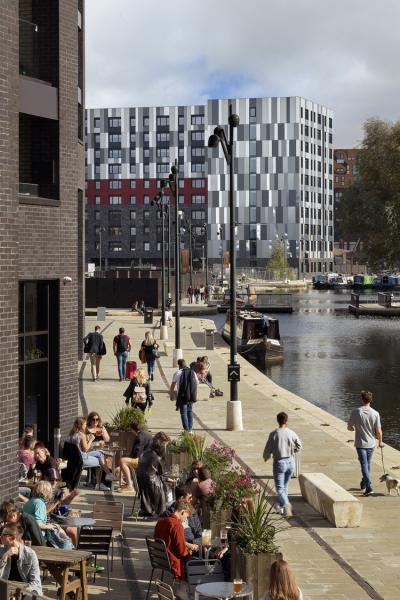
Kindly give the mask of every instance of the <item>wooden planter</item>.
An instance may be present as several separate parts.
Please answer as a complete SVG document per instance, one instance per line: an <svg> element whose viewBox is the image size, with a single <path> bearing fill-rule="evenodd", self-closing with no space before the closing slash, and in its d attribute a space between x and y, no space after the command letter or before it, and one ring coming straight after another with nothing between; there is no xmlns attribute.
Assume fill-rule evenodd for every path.
<svg viewBox="0 0 400 600"><path fill-rule="evenodd" d="M241 578L253 588L254 599L260 598L264 595L269 585L270 573L270 568L273 562L283 558L282 553L260 554L254 555L245 553L234 543L232 543L231 570L231 578L237 577Z"/></svg>
<svg viewBox="0 0 400 600"><path fill-rule="evenodd" d="M226 526L227 522L231 522L232 518L232 510L228 509L219 511L211 511L206 504L206 508L202 516L203 522L203 529L211 529L212 538L220 536L220 530Z"/></svg>
<svg viewBox="0 0 400 600"><path fill-rule="evenodd" d="M189 470L192 462L192 458L187 452L183 452L177 453L171 452L167 447L166 465L166 469L170 470L173 464L178 464L180 473L181 474Z"/></svg>
<svg viewBox="0 0 400 600"><path fill-rule="evenodd" d="M136 432L132 431L114 431L110 433L110 437L112 442L117 442L119 447L124 449L125 453L125 456L129 456L131 452L135 438L136 438Z"/></svg>

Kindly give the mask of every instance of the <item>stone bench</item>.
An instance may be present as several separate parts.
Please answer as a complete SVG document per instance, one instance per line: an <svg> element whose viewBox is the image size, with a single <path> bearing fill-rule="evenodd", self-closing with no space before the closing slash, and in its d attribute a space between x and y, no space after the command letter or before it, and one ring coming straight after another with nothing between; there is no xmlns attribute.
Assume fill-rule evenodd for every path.
<svg viewBox="0 0 400 600"><path fill-rule="evenodd" d="M362 514L362 503L348 492L323 473L304 473L299 475L299 482L302 495L305 500L318 512L336 527L347 527L352 528L360 526Z"/></svg>

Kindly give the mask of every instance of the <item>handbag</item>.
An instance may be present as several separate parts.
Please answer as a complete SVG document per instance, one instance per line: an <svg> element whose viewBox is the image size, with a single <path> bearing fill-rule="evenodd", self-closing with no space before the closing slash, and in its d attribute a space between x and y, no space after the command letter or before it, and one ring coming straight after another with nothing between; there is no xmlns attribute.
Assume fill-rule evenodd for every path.
<svg viewBox="0 0 400 600"><path fill-rule="evenodd" d="M145 349L142 347L139 351L139 358L142 364L146 363L146 356Z"/></svg>
<svg viewBox="0 0 400 600"><path fill-rule="evenodd" d="M106 355L106 346L103 340L103 343L100 349L99 355L102 356Z"/></svg>

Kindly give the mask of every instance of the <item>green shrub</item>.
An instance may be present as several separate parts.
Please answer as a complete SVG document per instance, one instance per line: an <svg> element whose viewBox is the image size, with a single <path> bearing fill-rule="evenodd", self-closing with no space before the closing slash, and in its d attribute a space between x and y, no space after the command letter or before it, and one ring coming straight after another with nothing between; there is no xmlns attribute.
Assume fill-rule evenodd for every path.
<svg viewBox="0 0 400 600"><path fill-rule="evenodd" d="M110 422L105 424L107 430L114 431L131 431L131 426L132 422L136 421L142 426L146 425L146 420L143 412L141 409L128 406L120 409L112 415Z"/></svg>

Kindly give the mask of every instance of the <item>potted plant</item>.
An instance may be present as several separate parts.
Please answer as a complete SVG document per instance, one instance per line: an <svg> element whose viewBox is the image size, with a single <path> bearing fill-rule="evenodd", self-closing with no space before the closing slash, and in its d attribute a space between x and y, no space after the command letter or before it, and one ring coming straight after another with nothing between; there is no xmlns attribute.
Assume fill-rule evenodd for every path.
<svg viewBox="0 0 400 600"><path fill-rule="evenodd" d="M142 425L146 425L146 422L144 414L142 410L128 406L117 410L111 418L110 422L105 424L106 429L109 431L112 441L117 442L119 447L124 448L127 454L129 455L132 449L136 434L131 428L132 422L136 421Z"/></svg>
<svg viewBox="0 0 400 600"><path fill-rule="evenodd" d="M167 448L167 467L171 468L174 463L179 465L180 472L183 472L189 469L191 464L195 460L202 460L205 443L205 436L194 435L184 432L170 442Z"/></svg>
<svg viewBox="0 0 400 600"><path fill-rule="evenodd" d="M263 489L253 493L253 501L244 503L240 512L240 518L233 524L232 535L233 540L232 549L231 572L232 577L240 577L252 586L255 599L263 596L269 584L270 567L273 562L282 558L276 539L279 532L288 528L286 520L282 515L275 513L267 491Z"/></svg>

